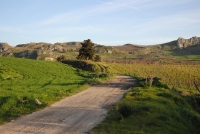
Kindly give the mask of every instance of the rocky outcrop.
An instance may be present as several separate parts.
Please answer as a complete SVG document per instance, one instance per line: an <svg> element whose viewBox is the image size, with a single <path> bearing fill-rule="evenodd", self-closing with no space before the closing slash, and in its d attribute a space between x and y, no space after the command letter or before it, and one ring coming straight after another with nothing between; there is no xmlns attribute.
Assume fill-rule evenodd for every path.
<svg viewBox="0 0 200 134"><path fill-rule="evenodd" d="M95 52L98 53L107 53L112 54L113 52L113 47L109 46L98 45L94 47Z"/></svg>
<svg viewBox="0 0 200 134"><path fill-rule="evenodd" d="M181 49L184 48L191 46L198 45L200 45L200 37L194 36L196 37L189 38L191 39L186 39L179 37L177 41L177 47Z"/></svg>
<svg viewBox="0 0 200 134"><path fill-rule="evenodd" d="M10 48L13 48L7 43L0 42L0 53L8 51Z"/></svg>
<svg viewBox="0 0 200 134"><path fill-rule="evenodd" d="M24 50L26 51L22 51L13 53L14 57L23 58L36 59L37 59L38 55L37 51L35 50Z"/></svg>
<svg viewBox="0 0 200 134"><path fill-rule="evenodd" d="M44 60L52 60L57 58L59 56L64 54L62 53L71 52L78 52L81 46L81 42L71 42L57 43L53 44L44 42L34 43L36 42L29 42L31 43L24 44L20 44L14 47L9 46L7 43L0 43L0 55L3 56L8 56L8 57L12 56L20 58L26 58Z"/></svg>

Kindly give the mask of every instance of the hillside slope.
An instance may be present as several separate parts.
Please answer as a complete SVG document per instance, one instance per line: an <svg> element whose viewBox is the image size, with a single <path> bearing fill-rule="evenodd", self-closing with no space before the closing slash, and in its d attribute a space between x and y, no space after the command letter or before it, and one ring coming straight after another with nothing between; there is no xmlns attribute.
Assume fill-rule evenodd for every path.
<svg viewBox="0 0 200 134"><path fill-rule="evenodd" d="M199 55L200 53L200 37L195 36L189 39L185 39L180 37L176 40L171 41L166 43L145 46L143 45L127 44L119 46L111 46L97 45L96 43L94 48L96 53L102 56L102 59L105 61L109 59L113 60L114 59L141 59L139 60L146 59L150 60L161 59L181 59L173 56L178 56ZM5 56L12 57L25 58L43 60L54 60L61 55L66 55L64 56L68 59L75 59L78 54L78 52L81 47L81 42L74 42L58 43L52 44L43 42L37 43L31 42L33 43L23 44L17 45L16 47L12 47L10 46L6 43L0 43L0 55Z"/></svg>
<svg viewBox="0 0 200 134"><path fill-rule="evenodd" d="M69 52L77 52L80 47L81 47L80 42L75 42L57 43L54 44L42 42L38 43L32 42L31 43L23 44L18 45L14 47L9 46L7 43L0 43L0 55L10 57L27 58L31 59L46 60L55 60L56 58L64 53Z"/></svg>
<svg viewBox="0 0 200 134"><path fill-rule="evenodd" d="M1 91L0 98L0 123L4 122L15 117L19 117L20 115L29 113L52 103L62 98L62 97L70 95L81 91L84 87L83 85L85 84L86 78L78 75L75 69L67 65L57 62L53 62L33 60L28 59L12 58L0 57L0 93ZM43 104L41 105L37 105L34 100L37 99Z"/></svg>

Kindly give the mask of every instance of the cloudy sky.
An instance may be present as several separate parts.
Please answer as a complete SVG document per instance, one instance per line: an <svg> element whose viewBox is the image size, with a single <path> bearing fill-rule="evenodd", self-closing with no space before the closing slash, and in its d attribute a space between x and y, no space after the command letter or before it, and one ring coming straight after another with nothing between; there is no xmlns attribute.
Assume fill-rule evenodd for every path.
<svg viewBox="0 0 200 134"><path fill-rule="evenodd" d="M150 45L167 42L175 40L179 37L188 38L195 36L200 36L200 0L0 0L0 42L6 42L13 46L20 44L32 42L45 42L54 43L58 42L81 41L88 39L90 39L95 43L105 45L122 45L126 43L129 43L145 45Z"/></svg>

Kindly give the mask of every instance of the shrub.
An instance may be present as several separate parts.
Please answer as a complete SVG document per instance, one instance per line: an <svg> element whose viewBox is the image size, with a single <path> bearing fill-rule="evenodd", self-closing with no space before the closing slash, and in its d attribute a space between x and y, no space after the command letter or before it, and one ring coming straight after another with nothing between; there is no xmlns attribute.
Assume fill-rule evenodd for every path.
<svg viewBox="0 0 200 134"><path fill-rule="evenodd" d="M67 58L63 55L62 55L58 57L57 56L57 61L62 61L66 59Z"/></svg>
<svg viewBox="0 0 200 134"><path fill-rule="evenodd" d="M119 103L118 107L118 111L122 116L126 118L126 117L130 116L133 112L133 105L129 102L124 101L124 102Z"/></svg>
<svg viewBox="0 0 200 134"><path fill-rule="evenodd" d="M95 55L94 60L96 62L101 62L101 56L99 55Z"/></svg>

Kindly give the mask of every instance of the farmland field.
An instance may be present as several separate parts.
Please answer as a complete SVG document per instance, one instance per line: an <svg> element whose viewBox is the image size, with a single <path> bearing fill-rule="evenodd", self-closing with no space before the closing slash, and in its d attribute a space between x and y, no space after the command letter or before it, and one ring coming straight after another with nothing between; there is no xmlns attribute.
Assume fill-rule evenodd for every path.
<svg viewBox="0 0 200 134"><path fill-rule="evenodd" d="M112 108L111 108L107 117L105 121L101 124L96 127L90 132L91 134L96 133L102 134L111 133L127 134L132 133L136 133L141 134L148 133L152 134L159 133L165 134L172 133L180 134L184 133L187 134L194 133L196 134L200 132L199 126L200 124L200 92L195 88L194 81L199 87L200 83L200 64L196 62L196 63L187 62L185 63L157 63L159 62L147 63L143 61L141 62L125 63L109 63L110 68L112 73L116 73L129 75L138 78L139 82L137 87L133 87L133 89L125 95L123 99Z"/></svg>
<svg viewBox="0 0 200 134"><path fill-rule="evenodd" d="M110 63L109 65L112 69L112 73L117 73L126 74L134 77L138 77L146 79L154 78L155 77L160 78L162 82L166 84L170 87L172 88L173 87L178 89L184 92L184 93L188 92L193 93L197 93L196 86L195 88L194 82L198 85L200 85L200 64L198 63L188 63L190 62L181 64L175 63L130 63L124 64L126 63ZM148 86L148 81L147 84Z"/></svg>
<svg viewBox="0 0 200 134"><path fill-rule="evenodd" d="M92 63L95 68L93 73L79 69L76 69L68 65L57 62L52 62L23 59L0 57L0 107L0 122L1 124L7 121L10 121L22 115L27 114L45 107L65 97L81 91L87 88L88 84L98 84L100 79L98 78L106 76L105 74L123 74L138 78L138 85L128 92L120 102L110 108L109 113L104 122L93 129L90 133L155 133L199 133L200 111L200 94L196 88L194 82L198 87L200 84L200 64L197 62L172 62L166 61L159 62L133 61L125 60L124 62L100 63ZM41 101L41 105L35 104L35 99ZM87 64L91 62L79 62L82 64ZM73 64L79 61L72 61Z"/></svg>

